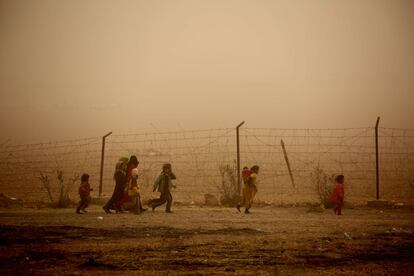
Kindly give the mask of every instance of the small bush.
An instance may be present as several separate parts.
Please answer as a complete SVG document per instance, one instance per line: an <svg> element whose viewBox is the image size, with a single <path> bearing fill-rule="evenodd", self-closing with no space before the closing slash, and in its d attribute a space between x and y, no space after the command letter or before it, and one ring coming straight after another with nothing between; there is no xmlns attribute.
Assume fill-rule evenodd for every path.
<svg viewBox="0 0 414 276"><path fill-rule="evenodd" d="M54 202L52 194L50 182L49 177L41 172L39 178L43 185L43 186L46 190L47 191L50 202L52 203Z"/></svg>
<svg viewBox="0 0 414 276"><path fill-rule="evenodd" d="M231 165L228 164L224 165L220 165L219 170L221 177L221 184L218 188L221 194L220 201L222 205L227 206L235 206L239 203L240 199L240 189L237 182L237 170L235 164Z"/></svg>
<svg viewBox="0 0 414 276"><path fill-rule="evenodd" d="M328 174L324 172L324 170L319 167L315 167L313 171L312 173L311 171L311 180L313 184L316 189L317 194L319 195L321 205L322 204L328 208L332 207L333 205L332 201L330 200L330 196L333 190L335 176L334 174L328 175Z"/></svg>
<svg viewBox="0 0 414 276"><path fill-rule="evenodd" d="M69 196L71 190L75 183L79 181L80 177L79 174L76 174L65 183L64 172L58 169L56 172L57 185L59 192L59 196L57 201L54 200L52 192L52 185L49 176L40 172L39 178L43 184L43 186L47 192L50 201L53 207L60 208L66 208L72 206L73 204Z"/></svg>

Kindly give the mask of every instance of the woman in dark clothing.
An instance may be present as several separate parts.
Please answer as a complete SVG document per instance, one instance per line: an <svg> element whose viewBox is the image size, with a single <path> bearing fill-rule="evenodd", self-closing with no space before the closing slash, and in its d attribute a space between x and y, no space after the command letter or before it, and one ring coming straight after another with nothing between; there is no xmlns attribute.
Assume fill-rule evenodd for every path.
<svg viewBox="0 0 414 276"><path fill-rule="evenodd" d="M117 164L116 166L116 170L114 174L114 178L116 183L112 196L108 202L103 206L103 210L107 213L111 213L110 209L117 211L119 213L120 209L117 205L117 204L123 196L125 188L127 184L127 172L126 174L127 167L127 163L128 159L126 158L121 158Z"/></svg>

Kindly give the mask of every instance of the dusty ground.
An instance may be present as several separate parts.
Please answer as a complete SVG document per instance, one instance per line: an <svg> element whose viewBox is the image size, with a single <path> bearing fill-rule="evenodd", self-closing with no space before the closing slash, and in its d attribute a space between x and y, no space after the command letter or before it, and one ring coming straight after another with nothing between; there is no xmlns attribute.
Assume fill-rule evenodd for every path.
<svg viewBox="0 0 414 276"><path fill-rule="evenodd" d="M167 214L160 210L139 215L125 214L105 215L99 206L90 206L88 214L76 215L73 209L56 210L52 209L0 209L0 274L48 274L139 274L162 275L173 274L214 275L218 274L239 275L289 275L293 274L312 275L368 275L414 275L414 209L391 209L379 210L366 208L345 210L342 217L334 216L330 209L322 213L307 212L307 208L282 208L270 207L254 208L252 215L239 214L235 209L185 206L174 206L174 214Z"/></svg>

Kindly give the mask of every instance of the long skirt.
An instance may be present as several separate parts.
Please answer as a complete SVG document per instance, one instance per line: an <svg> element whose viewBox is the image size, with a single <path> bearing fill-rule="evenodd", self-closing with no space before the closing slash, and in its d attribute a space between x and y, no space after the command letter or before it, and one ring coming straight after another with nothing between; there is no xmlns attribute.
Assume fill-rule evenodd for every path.
<svg viewBox="0 0 414 276"><path fill-rule="evenodd" d="M244 184L244 186L242 190L243 197L242 198L241 206L243 206L247 209L250 209L252 205L253 201L254 198L258 190L257 189L256 185L252 184Z"/></svg>
<svg viewBox="0 0 414 276"><path fill-rule="evenodd" d="M139 195L135 196L130 196L130 201L126 202L124 202L121 206L122 210L127 210L135 213L139 213L142 211L142 207L140 197Z"/></svg>

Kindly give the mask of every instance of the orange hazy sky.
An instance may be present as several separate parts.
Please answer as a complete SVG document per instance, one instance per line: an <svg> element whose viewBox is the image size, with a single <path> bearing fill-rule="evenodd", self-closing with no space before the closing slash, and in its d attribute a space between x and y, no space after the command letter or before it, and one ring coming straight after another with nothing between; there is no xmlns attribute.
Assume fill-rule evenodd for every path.
<svg viewBox="0 0 414 276"><path fill-rule="evenodd" d="M13 1L0 0L0 143L8 139L18 142L44 141L96 136L100 136L111 130L117 133L233 127L245 119L247 127L298 128L333 128L373 126L377 116L381 116L381 126L414 129L414 1L382 0L365 1L299 0L216 1L212 0L119 1L89 0L57 1L53 0Z"/></svg>

